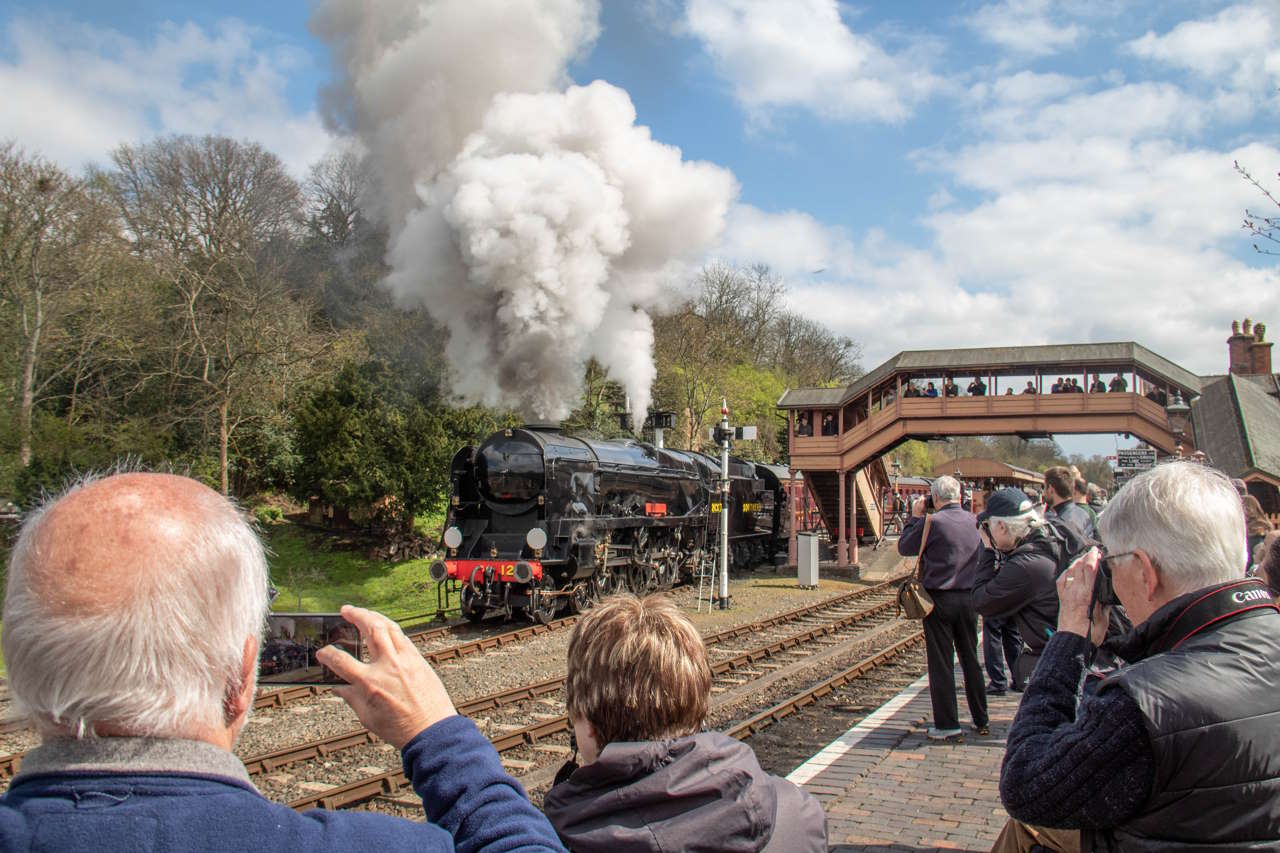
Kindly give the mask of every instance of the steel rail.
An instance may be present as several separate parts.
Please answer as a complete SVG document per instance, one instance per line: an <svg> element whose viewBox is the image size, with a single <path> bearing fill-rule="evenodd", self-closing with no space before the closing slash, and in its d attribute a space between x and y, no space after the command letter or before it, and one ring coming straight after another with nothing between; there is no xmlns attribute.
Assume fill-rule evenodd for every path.
<svg viewBox="0 0 1280 853"><path fill-rule="evenodd" d="M893 645L856 663L843 671L729 728L724 733L739 740L745 739L807 706L898 655L922 641L924 637L923 631L919 631Z"/></svg>
<svg viewBox="0 0 1280 853"><path fill-rule="evenodd" d="M521 641L530 637L558 630L573 624L580 617L569 616L546 625L530 625L496 635L484 637L436 650L421 652L425 660L434 665L454 660L479 652ZM311 685L287 687L277 690L259 692L254 701L254 710L260 710L283 706L328 692L329 688ZM429 629L436 636L449 630L448 628ZM421 639L424 634L411 634L409 639Z"/></svg>
<svg viewBox="0 0 1280 853"><path fill-rule="evenodd" d="M378 796L391 795L410 785L402 771L390 771L383 774L363 778L291 801L289 807L300 811L317 807L329 809L340 808ZM796 647L804 643L835 632L896 606L896 601L888 601L843 618L835 622L745 651L712 666L713 675L720 675L739 667ZM493 738L489 740L499 753L523 746L536 745L539 741L572 729L567 713ZM542 683L548 685L561 679L551 679ZM866 665L865 659L854 666ZM901 643L891 647L896 650Z"/></svg>
<svg viewBox="0 0 1280 853"><path fill-rule="evenodd" d="M881 583L741 626L706 635L703 643L713 646L738 637L756 633L809 615L883 592L903 578L896 577ZM246 762L265 767L267 772L285 765L328 755L346 748L374 742L366 730L354 730L330 737L250 757ZM541 682L491 694L459 705L458 713L471 714L554 692L564 684L562 676ZM328 688L311 685L290 687L259 693L254 699L254 710L261 710L280 707L329 692ZM490 648L556 629L558 623L571 623L580 617L570 616L546 626L532 625L489 638L481 638L461 646L472 646L487 642ZM25 752L0 756L0 781L11 778L18 771ZM430 655L445 655L444 660L453 659L453 652L458 646L423 654L434 663ZM718 674L742 664L741 655L730 660L730 667L712 671ZM865 618L867 611L859 611L844 620ZM11 731L23 728L15 718ZM877 605L877 611L887 605ZM723 661L714 667L724 667Z"/></svg>
<svg viewBox="0 0 1280 853"><path fill-rule="evenodd" d="M897 606L896 600L889 600L840 619L757 647L738 654L731 658L711 664L712 675L720 675L756 661L796 648L823 637L836 633Z"/></svg>
<svg viewBox="0 0 1280 853"><path fill-rule="evenodd" d="M5 734L24 730L30 727L30 722L28 718L24 716L15 716L0 720L0 734Z"/></svg>
<svg viewBox="0 0 1280 853"><path fill-rule="evenodd" d="M910 574L903 574L881 582L877 584L769 617L747 625L733 627L704 636L704 643L710 645L803 618L823 610L849 603L884 592L907 578Z"/></svg>
<svg viewBox="0 0 1280 853"><path fill-rule="evenodd" d="M822 610L846 604L884 591L903 580L908 575L901 575L871 586L808 605L745 625L727 629L704 636L704 643L709 646L802 618ZM423 652L424 658L433 665L455 660L479 652L519 642L525 639L571 626L581 617L572 615L545 625L533 624L500 634L476 639L430 652ZM255 710L282 706L326 692L328 688L310 687L293 687L259 694L255 699ZM438 634L451 629L447 627L430 629ZM421 639L422 635L414 634L411 639Z"/></svg>
<svg viewBox="0 0 1280 853"><path fill-rule="evenodd" d="M359 729L247 758L243 761L252 777L294 763L322 758L342 750L374 742L378 739L365 729ZM896 603L889 601L826 624L743 652L711 666L713 675L720 675L756 661L839 631L852 624L882 613ZM468 716L522 701L528 701L559 690L566 680L563 675L537 683L487 695L458 705L458 713ZM498 752L524 745L532 745L540 739L568 728L565 718L541 722L491 739Z"/></svg>
<svg viewBox="0 0 1280 853"><path fill-rule="evenodd" d="M261 775L291 764L323 757L354 747L362 746L375 742L379 739L366 729L361 728L305 743L247 757L243 761L251 777ZM563 686L564 677L557 677L534 684L482 696L459 704L455 709L461 715L469 716L517 702L528 701L556 691Z"/></svg>

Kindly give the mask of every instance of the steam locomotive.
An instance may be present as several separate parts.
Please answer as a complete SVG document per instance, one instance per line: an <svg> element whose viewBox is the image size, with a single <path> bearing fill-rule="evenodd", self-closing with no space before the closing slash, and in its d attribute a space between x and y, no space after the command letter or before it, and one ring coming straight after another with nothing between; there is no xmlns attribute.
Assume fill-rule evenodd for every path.
<svg viewBox="0 0 1280 853"><path fill-rule="evenodd" d="M429 567L448 601L458 594L463 614L475 622L495 613L508 618L519 612L545 624L564 608L579 613L601 597L628 589L641 595L709 570L717 551L721 507L719 461L700 453L665 449L635 440L600 440L570 435L551 427L527 426L498 431L478 446L463 447L451 460L451 495L442 543L446 557ZM785 543L785 468L730 458L730 570L772 557Z"/></svg>

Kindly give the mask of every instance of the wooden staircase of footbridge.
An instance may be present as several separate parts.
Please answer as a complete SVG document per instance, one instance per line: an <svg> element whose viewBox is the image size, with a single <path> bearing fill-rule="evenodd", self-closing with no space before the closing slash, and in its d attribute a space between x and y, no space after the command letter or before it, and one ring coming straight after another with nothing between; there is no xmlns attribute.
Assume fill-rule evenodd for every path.
<svg viewBox="0 0 1280 853"><path fill-rule="evenodd" d="M883 487L888 484L887 476L878 476L875 467L871 466L857 471L846 483L846 509L852 507L854 511L851 521L846 520L846 535L850 538L879 539L882 535L883 517L878 501L878 497ZM804 475L806 483L833 542L837 540L839 533L839 473L832 471L806 471Z"/></svg>

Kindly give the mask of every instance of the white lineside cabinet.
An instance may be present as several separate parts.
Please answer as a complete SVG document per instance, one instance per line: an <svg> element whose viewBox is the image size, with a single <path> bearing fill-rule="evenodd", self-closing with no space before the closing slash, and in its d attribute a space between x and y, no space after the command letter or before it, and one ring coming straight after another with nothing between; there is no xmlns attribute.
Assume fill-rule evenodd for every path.
<svg viewBox="0 0 1280 853"><path fill-rule="evenodd" d="M798 586L807 589L817 589L819 582L819 538L817 534L811 533L798 533L797 538L798 547L797 553Z"/></svg>

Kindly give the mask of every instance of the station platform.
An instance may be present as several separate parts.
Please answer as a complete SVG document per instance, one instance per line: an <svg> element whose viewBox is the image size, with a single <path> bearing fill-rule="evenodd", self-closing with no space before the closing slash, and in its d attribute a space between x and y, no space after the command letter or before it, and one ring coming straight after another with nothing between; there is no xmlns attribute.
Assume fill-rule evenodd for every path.
<svg viewBox="0 0 1280 853"><path fill-rule="evenodd" d="M926 677L922 677L787 776L817 797L827 813L829 849L842 852L895 853L932 850L988 851L1008 819L999 799L998 780L1007 737L1021 694L1015 693L989 697L990 736L978 737L968 726L968 713L961 688L958 699L965 735L961 741L937 742L926 739L932 714Z"/></svg>

